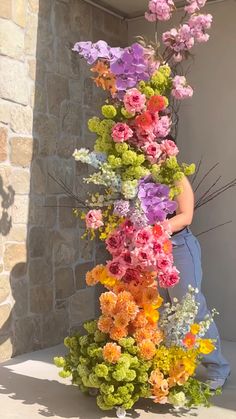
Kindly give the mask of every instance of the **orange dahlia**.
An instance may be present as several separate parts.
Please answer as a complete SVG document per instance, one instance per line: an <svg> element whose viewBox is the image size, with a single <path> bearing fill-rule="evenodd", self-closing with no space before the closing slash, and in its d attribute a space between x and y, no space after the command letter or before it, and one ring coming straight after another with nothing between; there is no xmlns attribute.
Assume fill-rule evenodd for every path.
<svg viewBox="0 0 236 419"><path fill-rule="evenodd" d="M143 310L140 310L136 316L132 323L133 326L137 328L143 328L147 325L148 321Z"/></svg>
<svg viewBox="0 0 236 419"><path fill-rule="evenodd" d="M106 292L102 294L101 295L99 301L100 299L100 303L101 309L103 314L110 315L111 315L114 313L116 306L117 301L117 297L114 293L110 291L111 292Z"/></svg>
<svg viewBox="0 0 236 419"><path fill-rule="evenodd" d="M129 318L126 313L126 312L121 311L121 312L116 314L114 318L114 325L119 328L123 328L127 327L129 322Z"/></svg>
<svg viewBox="0 0 236 419"><path fill-rule="evenodd" d="M103 348L103 354L104 360L110 363L116 363L119 359L121 355L121 347L115 343L107 343Z"/></svg>
<svg viewBox="0 0 236 419"><path fill-rule="evenodd" d="M113 325L110 331L110 335L111 339L116 340L114 341L119 341L121 339L128 336L128 332L127 328L123 327L118 327L114 325Z"/></svg>
<svg viewBox="0 0 236 419"><path fill-rule="evenodd" d="M149 330L147 330L144 328L140 329L139 329L135 332L134 336L138 344L139 343L140 343L145 340L151 340L152 338L152 332Z"/></svg>
<svg viewBox="0 0 236 419"><path fill-rule="evenodd" d="M111 328L113 324L113 319L109 316L105 315L101 315L98 321L98 327L101 332L105 333L109 333Z"/></svg>
<svg viewBox="0 0 236 419"><path fill-rule="evenodd" d="M153 342L152 341L147 339L147 340L142 341L138 346L139 348L139 352L141 357L146 360L151 360L154 356L156 352L156 348Z"/></svg>

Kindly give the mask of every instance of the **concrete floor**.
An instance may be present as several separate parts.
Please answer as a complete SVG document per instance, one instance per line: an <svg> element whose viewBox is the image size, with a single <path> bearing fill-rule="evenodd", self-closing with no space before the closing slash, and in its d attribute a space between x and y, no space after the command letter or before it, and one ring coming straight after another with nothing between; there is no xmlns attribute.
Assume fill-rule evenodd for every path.
<svg viewBox="0 0 236 419"><path fill-rule="evenodd" d="M53 365L52 360L54 356L62 353L64 349L62 345L52 348L17 357L0 365L0 419L36 419L51 418L62 419L100 419L115 418L114 412L108 414L99 410L94 399L81 395L76 388L69 385L71 381L61 379L58 375L58 369ZM153 419L158 417L168 419L180 416L183 416L188 419L198 416L199 419L236 419L236 342L223 342L224 355L230 360L232 367L232 374L226 385L222 395L215 398L214 403L215 405L209 409L201 408L184 414L173 415L165 406L161 407L156 405L149 401L143 400L137 404L135 409L126 416L130 418Z"/></svg>

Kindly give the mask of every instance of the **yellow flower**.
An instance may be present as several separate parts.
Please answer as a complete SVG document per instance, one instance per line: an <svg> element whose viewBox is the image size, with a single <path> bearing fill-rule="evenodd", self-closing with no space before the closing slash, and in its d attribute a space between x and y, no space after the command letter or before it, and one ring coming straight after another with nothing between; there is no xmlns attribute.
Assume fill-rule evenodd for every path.
<svg viewBox="0 0 236 419"><path fill-rule="evenodd" d="M183 363L186 371L189 375L193 375L195 371L196 367L196 364L193 359L189 358L185 357L187 358L183 358Z"/></svg>
<svg viewBox="0 0 236 419"><path fill-rule="evenodd" d="M211 339L200 339L198 340L199 346L199 350L201 353L206 355L212 352L215 348L215 346Z"/></svg>
<svg viewBox="0 0 236 419"><path fill-rule="evenodd" d="M156 322L159 320L159 313L155 308L154 310L153 306L147 305L145 307L144 305L144 310L146 318L149 320L150 320L155 323Z"/></svg>
<svg viewBox="0 0 236 419"><path fill-rule="evenodd" d="M195 323L193 325L192 323L190 330L193 335L197 335L200 331L201 330L201 326L199 324Z"/></svg>

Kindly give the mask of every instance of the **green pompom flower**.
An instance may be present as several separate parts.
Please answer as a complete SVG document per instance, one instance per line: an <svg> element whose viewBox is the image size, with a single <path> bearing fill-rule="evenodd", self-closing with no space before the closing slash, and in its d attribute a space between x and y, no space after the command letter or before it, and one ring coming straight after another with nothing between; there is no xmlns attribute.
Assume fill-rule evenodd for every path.
<svg viewBox="0 0 236 419"><path fill-rule="evenodd" d="M154 94L155 96L155 92L153 88L149 86L147 86L142 89L142 93L144 93L148 99L152 97Z"/></svg>
<svg viewBox="0 0 236 419"><path fill-rule="evenodd" d="M132 113L129 113L123 106L121 109L121 113L125 118L126 119L130 119L134 117L136 115Z"/></svg>
<svg viewBox="0 0 236 419"><path fill-rule="evenodd" d="M117 116L117 111L115 107L112 105L103 105L102 108L102 113L105 118L111 119L115 118L116 114Z"/></svg>
<svg viewBox="0 0 236 419"><path fill-rule="evenodd" d="M98 133L100 122L101 122L99 118L97 117L92 117L92 118L88 120L88 128L91 132L96 133Z"/></svg>
<svg viewBox="0 0 236 419"><path fill-rule="evenodd" d="M62 357L54 357L54 361L55 365L59 368L63 368L64 367L66 362L64 358Z"/></svg>
<svg viewBox="0 0 236 419"><path fill-rule="evenodd" d="M104 377L104 378L108 376L109 372L109 370L107 366L105 364L101 363L96 365L94 370L97 376L101 378Z"/></svg>
<svg viewBox="0 0 236 419"><path fill-rule="evenodd" d="M83 326L86 331L90 334L94 334L97 329L97 321L95 320L91 321L89 321L84 323Z"/></svg>

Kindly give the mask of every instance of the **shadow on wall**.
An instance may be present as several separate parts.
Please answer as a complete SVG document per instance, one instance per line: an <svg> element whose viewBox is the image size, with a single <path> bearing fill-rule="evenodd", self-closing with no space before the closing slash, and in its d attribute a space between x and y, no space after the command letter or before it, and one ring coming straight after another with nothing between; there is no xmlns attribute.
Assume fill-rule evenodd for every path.
<svg viewBox="0 0 236 419"><path fill-rule="evenodd" d="M102 38L112 45L126 45L126 24L96 9L80 0L70 0L66 2L59 0L39 0L37 39L35 50L33 35L28 41L27 59L34 85L33 118L33 143L32 160L30 166L30 192L25 194L18 209L19 221L22 210L26 215L27 230L26 251L24 244L11 243L11 253L17 254L17 263L11 263L10 285L12 290L12 298L6 304L5 322L0 333L0 341L3 359L9 357L11 345L13 356L23 353L58 344L67 334L81 327L82 322L95 316L94 289L85 287L85 273L104 258L104 248L86 239L82 241L80 237L84 232L84 226L81 220L73 216L72 209L77 203L66 195L64 190L49 177L48 173L67 184L72 191L83 199L86 192L82 182L83 177L88 173L87 167L76 164L71 156L75 148L92 145L94 139L87 129L87 119L95 114L104 97L91 80L91 73L84 62L70 49L76 41L88 39L96 41ZM9 188L7 193L0 183L0 190L6 210L1 221L1 229L6 232L15 221L7 215L7 207L14 200L14 191ZM30 14L29 33L37 21L37 15ZM31 57L36 55L36 61ZM15 259L11 255L11 262Z"/></svg>

